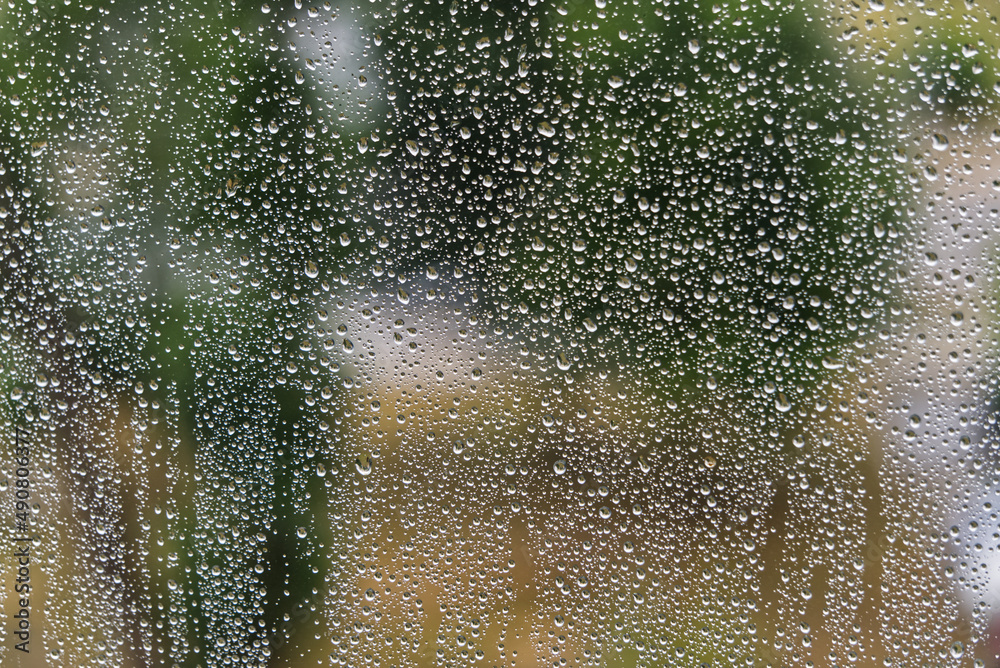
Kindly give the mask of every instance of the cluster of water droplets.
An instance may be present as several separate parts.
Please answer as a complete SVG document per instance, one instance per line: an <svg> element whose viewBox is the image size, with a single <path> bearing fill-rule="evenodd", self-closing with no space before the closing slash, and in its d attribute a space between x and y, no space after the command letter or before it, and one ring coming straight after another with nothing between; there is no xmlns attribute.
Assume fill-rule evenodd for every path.
<svg viewBox="0 0 1000 668"><path fill-rule="evenodd" d="M4 74L0 99L0 336L0 424L32 435L35 646L49 665L695 665L826 666L991 665L997 551L995 254L1000 93L995 11L987 6L707 2L425 3L377 1L364 5L161 2L16 7L0 32ZM13 509L15 466L5 457L0 477ZM8 635L0 660L18 661Z"/></svg>

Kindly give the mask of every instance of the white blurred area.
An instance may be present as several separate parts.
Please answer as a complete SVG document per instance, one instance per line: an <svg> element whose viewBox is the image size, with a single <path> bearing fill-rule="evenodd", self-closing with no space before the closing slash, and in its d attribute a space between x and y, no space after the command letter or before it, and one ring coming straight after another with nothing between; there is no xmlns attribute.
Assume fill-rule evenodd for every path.
<svg viewBox="0 0 1000 668"><path fill-rule="evenodd" d="M962 616L971 615L975 634L993 636L980 642L979 656L993 656L998 652L996 627L1000 616L1000 557L997 538L1000 492L997 488L997 449L986 433L996 387L988 382L996 371L996 259L1000 196L994 183L1000 158L990 125L969 126L943 116L920 123L921 147L927 168L918 171L923 192L912 202L917 220L908 243L907 275L896 298L905 310L892 329L892 353L881 358L877 372L892 389L887 400L888 422L883 429L879 478L886 494L895 494L901 502L886 516L887 527L918 529L934 580L957 594ZM959 633L971 630L958 623Z"/></svg>
<svg viewBox="0 0 1000 668"><path fill-rule="evenodd" d="M377 42L369 26L361 20L358 10L345 2L331 13L300 10L288 29L289 45L299 64L304 65L303 74L328 105L339 109L339 121L350 126L363 124L385 96L384 86L371 66L373 55L370 50L373 41Z"/></svg>

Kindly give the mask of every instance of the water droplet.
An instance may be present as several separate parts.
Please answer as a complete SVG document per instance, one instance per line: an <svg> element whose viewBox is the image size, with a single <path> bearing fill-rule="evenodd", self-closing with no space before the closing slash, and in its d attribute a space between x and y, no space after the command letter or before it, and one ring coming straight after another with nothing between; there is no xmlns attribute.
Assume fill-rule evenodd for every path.
<svg viewBox="0 0 1000 668"><path fill-rule="evenodd" d="M834 370L838 369L843 368L844 364L841 360L834 358L830 356L823 357L822 363L823 367L830 370Z"/></svg>
<svg viewBox="0 0 1000 668"><path fill-rule="evenodd" d="M359 474L364 475L368 475L372 470L372 461L370 457L366 457L363 462L360 458L355 460L355 467Z"/></svg>

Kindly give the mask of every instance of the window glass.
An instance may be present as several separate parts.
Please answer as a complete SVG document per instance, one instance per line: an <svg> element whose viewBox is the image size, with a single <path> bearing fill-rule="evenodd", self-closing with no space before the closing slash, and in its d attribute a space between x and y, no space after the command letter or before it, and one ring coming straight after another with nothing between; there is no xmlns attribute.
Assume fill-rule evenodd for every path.
<svg viewBox="0 0 1000 668"><path fill-rule="evenodd" d="M5 552L3 664L78 666L1000 666L996 350L1000 30L990 2L656 0L277 2L230 0L72 3L39 0L0 7L0 371Z"/></svg>

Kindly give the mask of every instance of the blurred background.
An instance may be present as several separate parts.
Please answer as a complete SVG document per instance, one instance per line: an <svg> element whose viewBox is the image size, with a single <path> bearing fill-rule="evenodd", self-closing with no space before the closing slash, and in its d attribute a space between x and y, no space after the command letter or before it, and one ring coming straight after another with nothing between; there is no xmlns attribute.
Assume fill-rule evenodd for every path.
<svg viewBox="0 0 1000 668"><path fill-rule="evenodd" d="M15 426L29 431L33 470L32 653L13 650L15 558L3 557L3 666L453 666L1000 666L996 364L997 147L1000 142L1000 28L991 3L661 1L272 3L224 1L66 3L41 0L0 6L0 301L0 423L12 453ZM0 469L12 540L15 464L9 456Z"/></svg>

